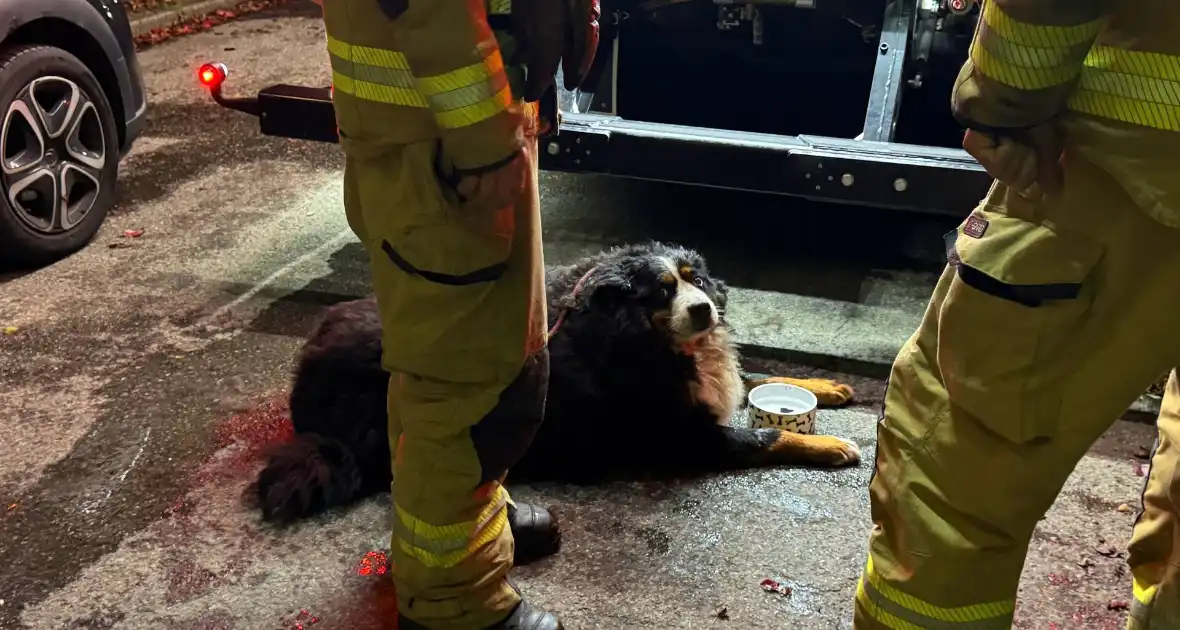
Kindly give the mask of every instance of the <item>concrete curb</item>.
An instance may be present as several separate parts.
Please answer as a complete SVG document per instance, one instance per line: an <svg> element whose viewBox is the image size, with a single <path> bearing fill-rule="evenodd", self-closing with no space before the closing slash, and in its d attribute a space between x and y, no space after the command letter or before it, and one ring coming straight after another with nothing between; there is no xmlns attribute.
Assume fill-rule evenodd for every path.
<svg viewBox="0 0 1180 630"><path fill-rule="evenodd" d="M137 37L158 28L164 28L193 17L202 17L219 10L227 10L235 8L243 0L202 0L194 3L163 11L153 12L140 16L129 14L133 36Z"/></svg>

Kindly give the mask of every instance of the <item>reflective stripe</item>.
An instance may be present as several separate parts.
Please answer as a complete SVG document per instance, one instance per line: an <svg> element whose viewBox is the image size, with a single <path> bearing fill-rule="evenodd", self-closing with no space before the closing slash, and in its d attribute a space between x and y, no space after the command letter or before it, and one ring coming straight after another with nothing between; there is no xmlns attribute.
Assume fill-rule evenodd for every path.
<svg viewBox="0 0 1180 630"><path fill-rule="evenodd" d="M1130 608L1130 622L1137 628L1150 628L1153 603L1158 589L1158 585L1145 585L1136 578L1133 582L1133 601Z"/></svg>
<svg viewBox="0 0 1180 630"><path fill-rule="evenodd" d="M501 55L494 39L478 44L476 49L488 52L481 62L443 74L429 77L421 77L417 79L418 88L434 111L437 123L444 129L454 129L472 125L492 117L508 108L513 100Z"/></svg>
<svg viewBox="0 0 1180 630"><path fill-rule="evenodd" d="M511 15L511 0L488 0L487 7L488 13L494 15Z"/></svg>
<svg viewBox="0 0 1180 630"><path fill-rule="evenodd" d="M1068 101L1069 110L1165 130L1180 131L1180 58L1164 54L1097 46L1088 54L1078 87Z"/></svg>
<svg viewBox="0 0 1180 630"><path fill-rule="evenodd" d="M433 109L437 124L444 129L456 129L472 125L492 117L508 108L513 98L501 55L494 37L475 46L483 56L483 61L446 73L428 77L414 76L404 53L350 44L328 35L328 49L333 71L333 89L366 100L395 105Z"/></svg>
<svg viewBox="0 0 1180 630"><path fill-rule="evenodd" d="M383 49L349 44L328 35L327 39L329 53L346 60L373 66L397 70L410 71L410 66L408 60L402 53Z"/></svg>
<svg viewBox="0 0 1180 630"><path fill-rule="evenodd" d="M428 567L437 568L449 568L455 566L500 536L508 523L507 514L508 493L498 485L495 494L476 520L448 525L432 525L414 516L395 502L395 510L398 516L394 524L394 533L401 550Z"/></svg>
<svg viewBox="0 0 1180 630"><path fill-rule="evenodd" d="M366 100L408 107L425 108L429 105L416 87L405 56L397 52L369 47L352 45L328 35L327 39L329 55L332 67L333 90Z"/></svg>
<svg viewBox="0 0 1180 630"><path fill-rule="evenodd" d="M366 100L382 103L409 107L424 108L428 107L425 99L414 89L391 87L354 79L346 75L333 71L333 90Z"/></svg>
<svg viewBox="0 0 1180 630"><path fill-rule="evenodd" d="M1010 629L1015 607L1015 600L979 604L950 608L939 607L905 593L887 584L875 570L870 556L857 587L857 599L867 614L885 626L894 630L1006 630Z"/></svg>
<svg viewBox="0 0 1180 630"><path fill-rule="evenodd" d="M970 53L974 65L981 73L1001 83L1021 89L1032 90L1044 89L1072 81L1080 71L1087 52L1104 24L1103 19L1066 27L1034 25L1020 22L1005 14L994 0L986 0L978 32L972 43Z"/></svg>
<svg viewBox="0 0 1180 630"><path fill-rule="evenodd" d="M329 54L332 70L336 73L345 75L356 80L416 91L413 76L408 70L394 69L378 66L354 62L334 54Z"/></svg>

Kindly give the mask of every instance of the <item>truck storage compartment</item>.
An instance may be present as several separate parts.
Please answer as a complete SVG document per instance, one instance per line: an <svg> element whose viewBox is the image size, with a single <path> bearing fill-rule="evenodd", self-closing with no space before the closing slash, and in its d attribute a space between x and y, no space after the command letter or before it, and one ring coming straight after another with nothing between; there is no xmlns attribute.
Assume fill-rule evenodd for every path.
<svg viewBox="0 0 1180 630"><path fill-rule="evenodd" d="M949 92L968 45L974 21L969 2L958 0L963 16L945 9L941 0L756 0L746 5L700 0L623 0L615 32L618 36L612 101L596 97L591 111L611 113L627 120L792 136L803 135L892 141L957 148L961 132L949 111Z"/></svg>

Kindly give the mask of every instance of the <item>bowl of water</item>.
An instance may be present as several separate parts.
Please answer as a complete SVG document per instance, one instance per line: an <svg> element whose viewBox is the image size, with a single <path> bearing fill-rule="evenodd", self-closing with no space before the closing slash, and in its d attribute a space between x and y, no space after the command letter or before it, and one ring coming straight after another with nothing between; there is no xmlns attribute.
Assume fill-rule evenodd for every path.
<svg viewBox="0 0 1180 630"><path fill-rule="evenodd" d="M813 393L801 387L782 383L768 383L753 388L748 395L748 414L752 428L772 428L804 434L814 434L818 400Z"/></svg>

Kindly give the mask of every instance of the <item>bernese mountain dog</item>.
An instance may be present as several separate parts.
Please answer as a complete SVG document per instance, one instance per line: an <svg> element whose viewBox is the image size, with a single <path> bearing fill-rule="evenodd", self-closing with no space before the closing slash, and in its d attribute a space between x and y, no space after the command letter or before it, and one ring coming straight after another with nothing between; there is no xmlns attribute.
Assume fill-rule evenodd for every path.
<svg viewBox="0 0 1180 630"><path fill-rule="evenodd" d="M841 438L730 425L749 388L765 382L788 382L814 391L821 404L840 405L852 399L849 386L825 379L744 379L724 315L728 291L723 281L711 276L701 255L678 245L653 242L615 248L548 272L550 376L545 419L526 455L509 473L507 483L547 480L583 483L622 478L687 475L764 466L803 464L837 467L860 461L857 445ZM295 439L275 447L252 488L265 520L283 524L389 490L392 480L387 432L386 392L389 374L381 366L381 329L375 299L369 298L332 305L301 351L290 396L290 413Z"/></svg>

